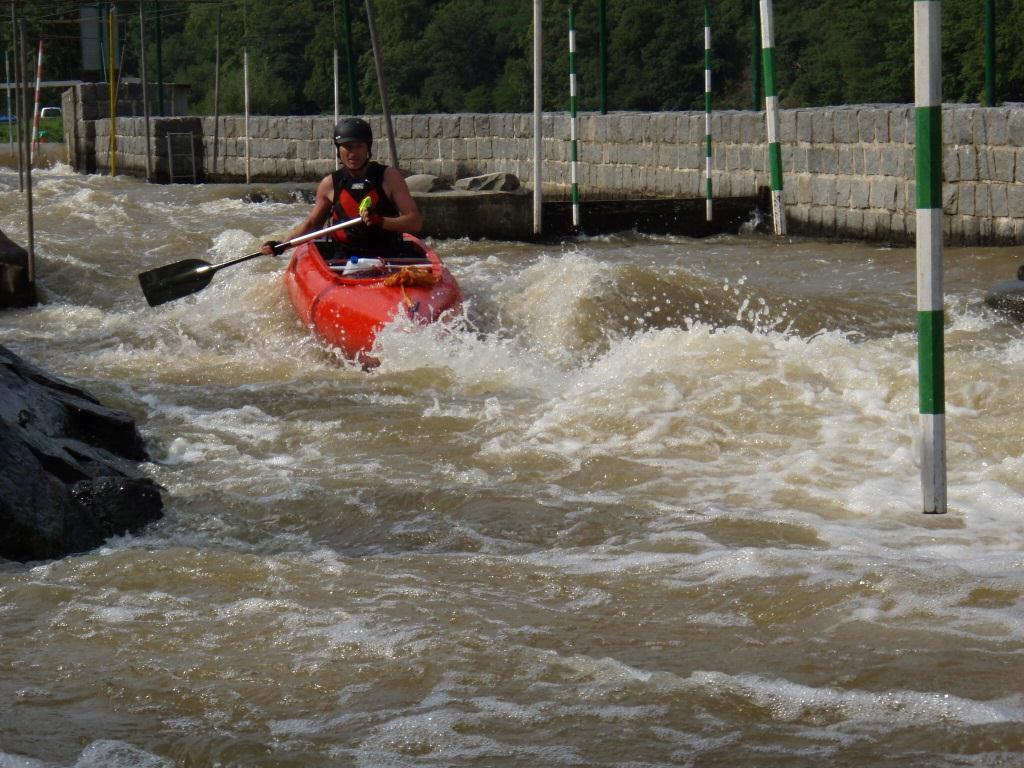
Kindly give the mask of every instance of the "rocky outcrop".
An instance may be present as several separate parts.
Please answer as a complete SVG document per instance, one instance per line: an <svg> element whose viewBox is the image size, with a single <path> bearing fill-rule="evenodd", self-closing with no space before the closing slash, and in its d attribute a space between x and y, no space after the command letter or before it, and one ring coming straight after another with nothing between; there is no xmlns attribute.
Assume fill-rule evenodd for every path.
<svg viewBox="0 0 1024 768"><path fill-rule="evenodd" d="M28 274L28 253L23 247L12 241L0 230L0 308L15 308L31 306L37 303L34 287L29 283Z"/></svg>
<svg viewBox="0 0 1024 768"><path fill-rule="evenodd" d="M95 548L109 537L135 531L163 516L159 486L139 473L137 463L148 459L142 438L129 414L102 406L92 395L39 369L0 345L0 557L21 562L54 558Z"/></svg>

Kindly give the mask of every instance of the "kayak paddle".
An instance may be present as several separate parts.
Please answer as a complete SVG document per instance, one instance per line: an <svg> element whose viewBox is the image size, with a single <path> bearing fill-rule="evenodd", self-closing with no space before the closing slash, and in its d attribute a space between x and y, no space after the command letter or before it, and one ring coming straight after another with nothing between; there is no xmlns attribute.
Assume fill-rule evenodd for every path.
<svg viewBox="0 0 1024 768"><path fill-rule="evenodd" d="M138 277L142 291L149 305L153 307L200 291L210 283L214 274L221 269L264 255L261 251L216 264L212 264L199 259L187 259L140 273ZM281 253L300 244L327 234L361 223L362 218L355 218L325 228L296 237L277 246Z"/></svg>

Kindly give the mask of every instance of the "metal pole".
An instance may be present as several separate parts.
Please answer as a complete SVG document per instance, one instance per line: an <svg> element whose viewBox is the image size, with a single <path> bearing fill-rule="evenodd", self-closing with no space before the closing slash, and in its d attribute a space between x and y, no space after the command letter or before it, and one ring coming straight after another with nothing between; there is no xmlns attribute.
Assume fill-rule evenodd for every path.
<svg viewBox="0 0 1024 768"><path fill-rule="evenodd" d="M157 112L160 117L165 116L164 93L164 86L162 68L162 14L159 0L156 1L156 52L157 56L156 65L157 82L158 86L157 93Z"/></svg>
<svg viewBox="0 0 1024 768"><path fill-rule="evenodd" d="M153 176L152 170L151 121L150 108L148 94L148 79L146 61L146 51L144 4L144 0L139 0L139 33L140 55L140 70L143 108L145 127L146 155L146 180L150 181Z"/></svg>
<svg viewBox="0 0 1024 768"><path fill-rule="evenodd" d="M355 62L353 48L350 0L343 0L343 20L345 31L345 46L347 65L347 75L349 95L349 114L356 115L360 113L358 94L355 75Z"/></svg>
<svg viewBox="0 0 1024 768"><path fill-rule="evenodd" d="M7 107L6 112L8 119L9 151L9 156L14 157L14 135L15 125L11 120L12 112L11 81L9 51L5 51L5 58L6 94Z"/></svg>
<svg viewBox="0 0 1024 768"><path fill-rule="evenodd" d="M946 513L946 458L944 401L943 216L942 181L941 4L938 0L914 0L915 109L916 123L916 207L917 307L920 422L921 430L921 473L924 513L939 514Z"/></svg>
<svg viewBox="0 0 1024 768"><path fill-rule="evenodd" d="M29 165L34 165L36 155L38 151L38 141L41 101L42 64L43 58L43 42L41 38L38 43L36 74L34 94L34 99L32 127L32 139L30 147Z"/></svg>
<svg viewBox="0 0 1024 768"><path fill-rule="evenodd" d="M996 107L996 43L995 0L985 0L985 102L984 107Z"/></svg>
<svg viewBox="0 0 1024 768"><path fill-rule="evenodd" d="M28 132L23 130L20 135L21 141L21 153L25 160L25 190L28 244L28 262L27 277L33 296L35 292L35 267L32 168L28 160L30 148L30 136ZM24 20L19 20L18 25L20 44L21 69L23 86L21 91L22 113L28 115L29 91L27 85L28 54L26 44Z"/></svg>
<svg viewBox="0 0 1024 768"><path fill-rule="evenodd" d="M599 57L600 97L600 111L602 115L607 115L607 37L606 14L606 0L598 0Z"/></svg>
<svg viewBox="0 0 1024 768"><path fill-rule="evenodd" d="M249 118L250 114L249 83L249 61L247 48L243 50L243 76L244 98L244 132L245 136L244 140L245 150L245 175L247 184L251 182L250 130Z"/></svg>
<svg viewBox="0 0 1024 768"><path fill-rule="evenodd" d="M534 183L533 194L533 234L539 236L542 232L542 125L542 70L543 66L542 53L542 0L533 0L533 24L534 28L533 51L533 176Z"/></svg>
<svg viewBox="0 0 1024 768"><path fill-rule="evenodd" d="M333 121L336 126L339 119L339 60L337 18L337 0L332 0L332 12L333 70ZM336 151L334 153L334 160L336 169L340 167L340 160Z"/></svg>
<svg viewBox="0 0 1024 768"><path fill-rule="evenodd" d="M214 83L214 105L214 132L212 165L211 170L212 174L216 174L219 149L219 129L220 125L219 114L220 82L221 56L221 37L222 9L218 7L217 14L215 52Z"/></svg>
<svg viewBox="0 0 1024 768"><path fill-rule="evenodd" d="M711 222L713 218L713 195L712 172L713 157L712 150L712 100L711 79L712 75L711 62L711 33L710 16L708 7L706 4L704 9L705 81L705 145L706 199L706 221Z"/></svg>
<svg viewBox="0 0 1024 768"><path fill-rule="evenodd" d="M578 234L580 227L580 214L578 160L578 139L576 49L575 12L571 2L568 9L569 23L569 57L570 79L570 145L571 179L572 221L573 232Z"/></svg>
<svg viewBox="0 0 1024 768"><path fill-rule="evenodd" d="M390 154L390 162L397 170L398 166L398 158L392 122L387 99L387 93L382 62L382 56L376 27L372 0L365 0L367 15L367 20L371 41L380 98Z"/></svg>
<svg viewBox="0 0 1024 768"><path fill-rule="evenodd" d="M786 235L786 217L783 200L783 180L777 94L775 80L773 11L772 0L761 0L762 49L765 84L766 119L771 185L771 191L774 233L778 236Z"/></svg>
<svg viewBox="0 0 1024 768"><path fill-rule="evenodd" d="M759 111L762 105L760 61L761 63L761 28L760 21L759 0L752 0L752 32L751 55L752 101L754 111Z"/></svg>
<svg viewBox="0 0 1024 768"><path fill-rule="evenodd" d="M21 89L23 85L24 78L22 54L15 11L14 0L12 0L11 6L12 37L14 49L15 75L15 92L14 96L15 122L14 128L17 132L18 154L17 152L19 183L19 192L23 192L25 188L24 183L24 164L22 148L22 138L24 131L22 127L23 119Z"/></svg>
<svg viewBox="0 0 1024 768"><path fill-rule="evenodd" d="M110 176L116 175L116 155L117 143L116 134L117 130L116 107L116 83L114 65L115 58L114 47L115 36L114 7L112 4L107 14L108 32L108 83L110 130L109 144L110 162Z"/></svg>
<svg viewBox="0 0 1024 768"><path fill-rule="evenodd" d="M337 20L337 0L332 0L332 31L333 53L333 96L334 110L333 114L335 124L339 121L339 60Z"/></svg>

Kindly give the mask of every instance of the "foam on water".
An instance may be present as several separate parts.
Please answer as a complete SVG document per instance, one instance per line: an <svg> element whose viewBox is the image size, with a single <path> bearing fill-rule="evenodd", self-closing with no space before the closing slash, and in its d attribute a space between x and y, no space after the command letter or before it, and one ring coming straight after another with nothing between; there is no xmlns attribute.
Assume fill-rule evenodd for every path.
<svg viewBox="0 0 1024 768"><path fill-rule="evenodd" d="M608 236L560 247L463 241L436 243L466 292L466 313L424 328L399 318L380 334L372 373L340 360L296 320L279 282L284 260L259 259L221 271L203 292L158 308L147 308L134 278L137 272L186 257L219 261L253 251L271 232L287 230L309 210L307 204L248 203L213 187L173 189L57 171L40 175L41 281L47 304L2 316L4 344L127 408L138 418L155 461L144 469L165 488L167 517L143 532L62 562L0 568L0 664L0 766L64 766L53 747L84 765L279 764L644 764L759 762L768 753L791 765L912 763L927 752L944 766L989 753L1019 758L1024 704L1012 677L1022 647L1024 410L1019 383L1024 334L984 309L970 274L996 262L964 252L951 270L947 357L950 515L919 515L917 383L911 268L906 253L805 241ZM0 169L0 229L19 232L10 174ZM77 222L77 239L56 224Z"/></svg>

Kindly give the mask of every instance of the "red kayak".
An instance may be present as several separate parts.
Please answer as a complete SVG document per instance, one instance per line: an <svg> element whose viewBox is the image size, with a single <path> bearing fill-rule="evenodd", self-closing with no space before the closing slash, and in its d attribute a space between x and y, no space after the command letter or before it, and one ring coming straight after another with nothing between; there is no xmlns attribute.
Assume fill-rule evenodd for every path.
<svg viewBox="0 0 1024 768"><path fill-rule="evenodd" d="M333 243L323 241L309 241L296 247L284 278L293 305L300 319L331 345L338 347L350 358L363 360L373 345L378 331L401 314L417 322L428 323L438 320L443 314L460 309L462 297L458 284L435 252L415 236L404 234L405 246L401 253L372 260L360 260L360 264L332 258Z"/></svg>

